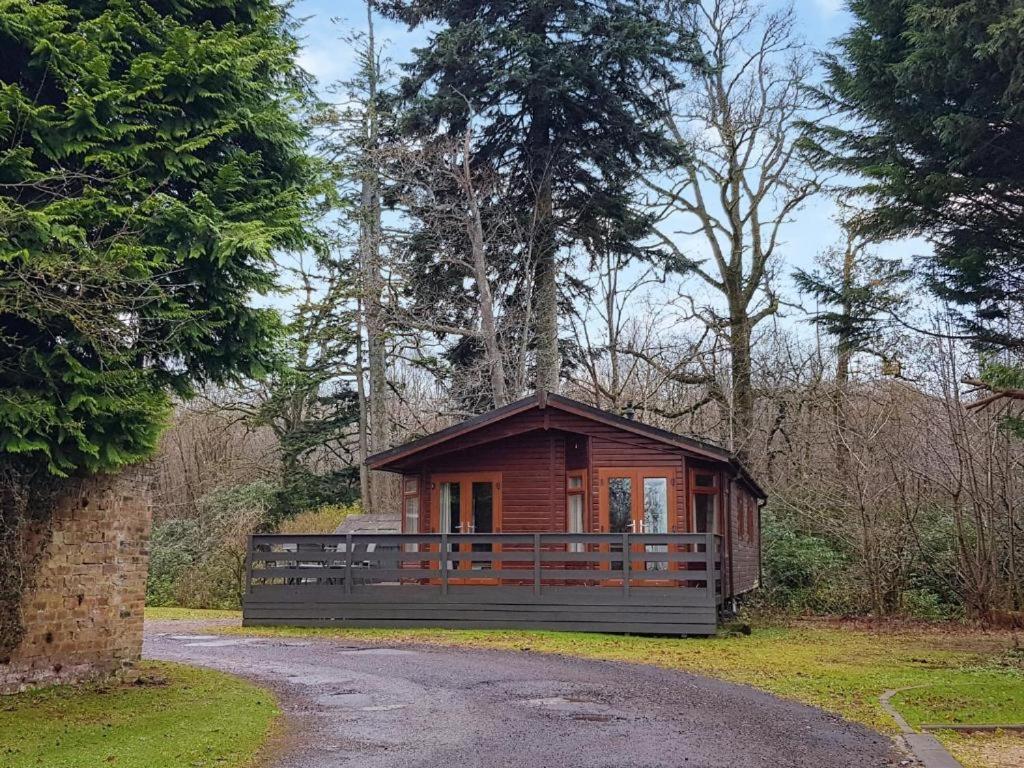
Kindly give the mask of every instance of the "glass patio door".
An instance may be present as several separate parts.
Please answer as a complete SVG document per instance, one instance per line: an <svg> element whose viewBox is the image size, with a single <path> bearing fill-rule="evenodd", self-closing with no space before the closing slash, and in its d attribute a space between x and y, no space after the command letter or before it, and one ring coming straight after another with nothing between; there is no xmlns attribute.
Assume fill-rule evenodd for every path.
<svg viewBox="0 0 1024 768"><path fill-rule="evenodd" d="M500 473L461 473L436 477L435 482L438 514L437 531L452 534L488 534L500 532ZM450 559L448 563L449 570L472 571L492 570L492 557L473 558L466 553L494 552L496 548L491 542L467 542L449 543L449 552L460 552L459 557Z"/></svg>
<svg viewBox="0 0 1024 768"><path fill-rule="evenodd" d="M676 469L669 467L643 468L599 469L599 516L601 532L617 534L628 533L667 534L674 529L675 496L672 489ZM635 546L631 554L631 571L651 571L666 570L667 563L643 558L644 552L666 552L666 544L644 544ZM612 542L606 551L622 552L622 544ZM622 561L614 560L603 568L622 569Z"/></svg>

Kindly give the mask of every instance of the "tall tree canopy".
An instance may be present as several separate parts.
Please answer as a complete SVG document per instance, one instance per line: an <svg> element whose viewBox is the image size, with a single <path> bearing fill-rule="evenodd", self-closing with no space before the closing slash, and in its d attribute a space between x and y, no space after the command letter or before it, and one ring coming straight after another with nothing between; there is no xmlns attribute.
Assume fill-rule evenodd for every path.
<svg viewBox="0 0 1024 768"><path fill-rule="evenodd" d="M479 121L474 163L503 173L516 199L503 201L519 210L524 219L520 241L509 255L508 270L535 275L531 293L536 386L557 389L560 364L558 344L558 280L566 246L603 241L627 250L648 231L648 221L633 211L630 188L639 171L655 159L663 159L674 149L660 130L664 108L648 86L652 80L673 80L670 61L694 58L693 38L658 19L654 3L611 0L500 0L484 3L467 0L384 0L381 11L414 27L428 23L439 27L408 67L400 89L406 109L404 125L408 134L428 138L440 129L459 135L471 121Z"/></svg>
<svg viewBox="0 0 1024 768"><path fill-rule="evenodd" d="M1024 14L1015 0L898 0L853 0L850 5L855 21L850 31L838 40L838 52L824 57L828 77L821 98L844 119L818 130L821 154L837 167L866 179L863 189L874 199L874 209L860 221L860 230L877 237L925 234L935 247L929 263L931 287L940 298L961 306L963 327L984 347L997 348L1019 361L1024 351L1024 77L1020 63L1024 54ZM1024 373L1010 365L993 366L989 386L1024 397Z"/></svg>
<svg viewBox="0 0 1024 768"><path fill-rule="evenodd" d="M170 394L186 394L195 386L260 372L276 325L275 312L252 307L252 296L273 286L271 251L307 245L303 222L311 192L312 168L304 150L304 131L292 112L307 90L304 77L294 64L297 46L285 8L271 0L158 0L56 1L1 0L0 5L0 343L0 452L57 474L111 470L150 454L169 410Z"/></svg>

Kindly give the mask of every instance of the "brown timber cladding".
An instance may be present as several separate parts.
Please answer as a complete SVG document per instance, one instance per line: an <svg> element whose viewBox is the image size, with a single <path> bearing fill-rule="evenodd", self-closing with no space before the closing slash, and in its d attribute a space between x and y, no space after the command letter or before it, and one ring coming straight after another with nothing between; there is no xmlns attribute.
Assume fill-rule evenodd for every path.
<svg viewBox="0 0 1024 768"><path fill-rule="evenodd" d="M604 468L677 466L674 484L677 518L674 530L680 532L690 531L683 453L658 441L554 409L543 411L530 411L478 430L466 437L457 440L458 450L436 454L428 449L415 471L421 472L425 482L421 515L421 531L434 530L429 474L440 472L502 472L503 530L507 532L530 531L564 531L566 496L566 446L577 434L587 438L590 457L588 474L589 508L588 530L596 531L598 523L598 470Z"/></svg>
<svg viewBox="0 0 1024 768"><path fill-rule="evenodd" d="M502 531L509 533L541 531L558 532L566 530L566 470L582 463L587 470L588 505L586 531L598 532L599 470L604 468L677 466L673 484L676 517L670 529L674 532L691 532L693 528L686 469L691 466L706 468L719 473L721 486L735 491L722 495L721 521L732 511L734 494L754 498L741 484L729 482L729 475L712 461L687 456L682 449L593 420L552 408L525 412L424 451L423 455L410 461L409 471L421 476L421 505L420 532L437 531L430 475L445 472L502 472ZM758 536L749 540L736 537L736 520L732 519L718 532L728 537L727 544L735 544L736 564L725 567L725 596L740 594L757 586L760 552ZM574 453L574 442L583 440L585 455L567 463L567 456Z"/></svg>

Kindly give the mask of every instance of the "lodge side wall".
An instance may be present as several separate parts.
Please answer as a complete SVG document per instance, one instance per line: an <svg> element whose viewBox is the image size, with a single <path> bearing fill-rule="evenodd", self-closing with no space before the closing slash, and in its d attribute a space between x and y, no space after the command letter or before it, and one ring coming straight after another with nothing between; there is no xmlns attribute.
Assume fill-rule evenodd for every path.
<svg viewBox="0 0 1024 768"><path fill-rule="evenodd" d="M729 503L731 540L728 546L732 563L731 575L732 581L726 594L738 595L759 587L760 569L760 518L757 501L751 493L738 484L732 483Z"/></svg>

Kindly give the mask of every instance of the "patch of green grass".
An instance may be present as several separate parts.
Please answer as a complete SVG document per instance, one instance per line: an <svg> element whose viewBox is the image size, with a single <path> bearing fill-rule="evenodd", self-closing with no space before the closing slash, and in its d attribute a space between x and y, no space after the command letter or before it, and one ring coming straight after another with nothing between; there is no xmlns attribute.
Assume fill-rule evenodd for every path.
<svg viewBox="0 0 1024 768"><path fill-rule="evenodd" d="M975 725L984 724L1024 724L1024 675L1008 676L980 673L968 682L904 691L893 697L893 703L912 726L927 724Z"/></svg>
<svg viewBox="0 0 1024 768"><path fill-rule="evenodd" d="M158 607L146 606L145 611L145 618L153 620L198 621L214 619L240 619L242 613L237 610L205 609L198 609L175 607Z"/></svg>
<svg viewBox="0 0 1024 768"><path fill-rule="evenodd" d="M236 768L248 765L267 737L278 711L272 694L254 685L219 672L166 663L146 662L141 665L143 684L94 684L52 687L0 699L0 764L8 768L95 768L103 765L118 768Z"/></svg>

